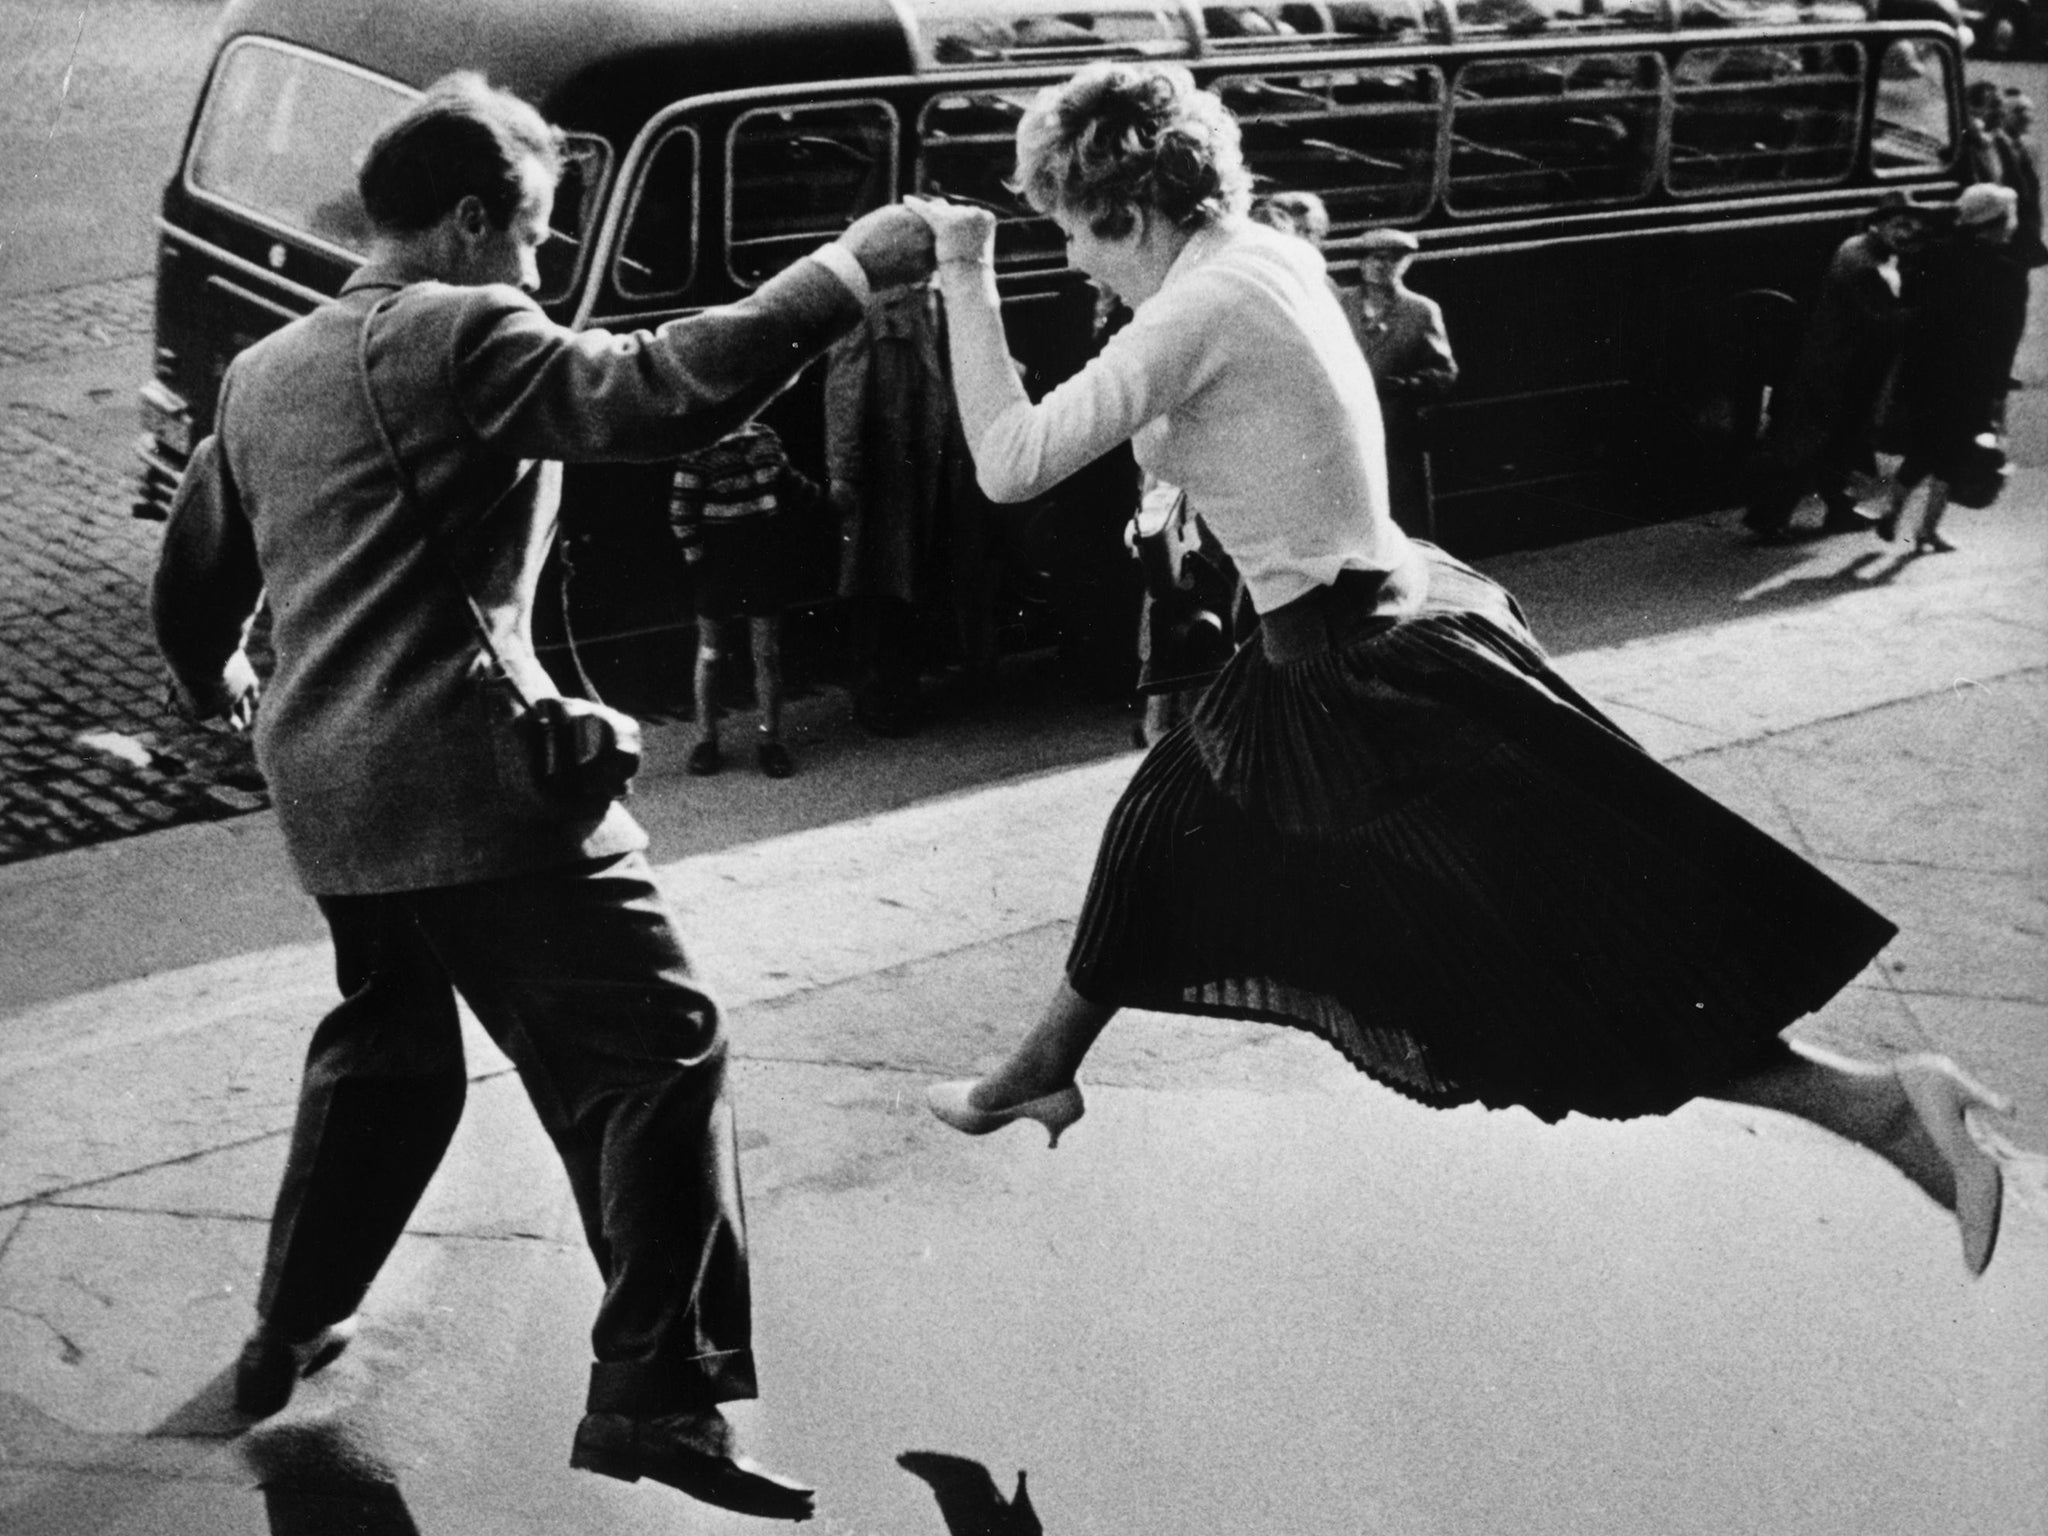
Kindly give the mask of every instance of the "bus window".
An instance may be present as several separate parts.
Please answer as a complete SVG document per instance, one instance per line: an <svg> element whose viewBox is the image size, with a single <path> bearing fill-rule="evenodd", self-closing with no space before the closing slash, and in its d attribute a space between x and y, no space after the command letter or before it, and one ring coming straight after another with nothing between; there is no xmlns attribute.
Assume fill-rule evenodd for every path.
<svg viewBox="0 0 2048 1536"><path fill-rule="evenodd" d="M1266 42L1274 38L1319 39L1333 43L1355 44L1362 42L1399 43L1446 37L1449 30L1442 5L1436 0L1311 0L1307 3L1287 3L1202 5L1200 14L1204 33L1210 44L1225 47Z"/></svg>
<svg viewBox="0 0 2048 1536"><path fill-rule="evenodd" d="M1861 22L1870 18L1876 6L1857 0L1677 0L1678 23L1681 28L1724 28L1748 26L1781 26L1817 22Z"/></svg>
<svg viewBox="0 0 2048 1536"><path fill-rule="evenodd" d="M891 200L896 192L897 115L885 101L858 101L758 109L743 114L734 124L728 142L727 208L728 258L731 275L743 284L756 284L823 241L836 237L858 216Z"/></svg>
<svg viewBox="0 0 2048 1536"><path fill-rule="evenodd" d="M564 135L561 159L561 174L555 190L549 237L538 252L539 280L538 297L550 301L567 295L580 277L588 239L600 217L610 163L610 148L604 141L583 134Z"/></svg>
<svg viewBox="0 0 2048 1536"><path fill-rule="evenodd" d="M678 294L687 289L693 276L698 235L698 134L686 126L666 134L646 162L632 200L614 272L614 282L621 294L644 299Z"/></svg>
<svg viewBox="0 0 2048 1536"><path fill-rule="evenodd" d="M1461 36L1493 34L1521 36L1552 32L1588 30L1621 26L1640 27L1661 25L1663 14L1660 0L1628 0L1608 6L1604 0L1456 0L1458 28Z"/></svg>
<svg viewBox="0 0 2048 1536"><path fill-rule="evenodd" d="M1446 201L1453 212L1469 213L1629 199L1649 189L1661 103L1663 62L1655 53L1621 53L1470 62L1460 69L1451 107L1451 154Z"/></svg>
<svg viewBox="0 0 2048 1536"><path fill-rule="evenodd" d="M367 247L370 231L356 188L357 168L379 128L412 102L416 93L397 83L303 52L257 39L232 44L216 72L195 138L189 166L190 185L261 219L357 255Z"/></svg>
<svg viewBox="0 0 2048 1536"><path fill-rule="evenodd" d="M1855 166L1863 94L1864 52L1859 44L1803 42L1744 48L1696 48L1682 55L1674 70L1674 112L1668 185L1677 193L1775 185L1823 183L1844 179Z"/></svg>
<svg viewBox="0 0 2048 1536"><path fill-rule="evenodd" d="M1183 57L1193 52L1188 13L1174 0L1030 0L898 0L915 29L914 45L923 61L937 65L970 65L1034 60L1064 62L1103 56Z"/></svg>
<svg viewBox="0 0 2048 1536"><path fill-rule="evenodd" d="M1056 225L1034 213L1005 183L1014 168L1015 128L1036 88L953 93L932 98L924 107L918 123L919 157L915 183L922 194L945 197L990 209L998 215L995 254L999 268L1034 261L1064 262L1064 247Z"/></svg>
<svg viewBox="0 0 2048 1536"><path fill-rule="evenodd" d="M1931 41L1897 40L1889 45L1881 63L1872 132L1872 167L1879 175L1918 172L1949 166L1956 151L1955 126L1949 111L1949 56Z"/></svg>
<svg viewBox="0 0 2048 1536"><path fill-rule="evenodd" d="M1402 66L1383 69L1222 79L1214 87L1241 123L1246 159L1262 190L1314 191L1325 200L1335 231L1420 214L1432 198L1442 88L1442 73L1432 66Z"/></svg>

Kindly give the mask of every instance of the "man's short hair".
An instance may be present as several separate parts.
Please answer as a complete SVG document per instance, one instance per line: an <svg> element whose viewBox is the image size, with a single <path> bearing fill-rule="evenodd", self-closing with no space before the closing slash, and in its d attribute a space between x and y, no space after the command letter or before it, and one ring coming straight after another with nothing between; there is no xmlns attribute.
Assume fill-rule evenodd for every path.
<svg viewBox="0 0 2048 1536"><path fill-rule="evenodd" d="M468 196L477 197L495 226L508 227L528 194L521 168L531 159L555 179L561 172L560 136L529 103L507 91L491 87L479 73L465 71L448 75L430 85L420 99L374 138L358 176L358 187L369 221L380 233L407 234L430 228Z"/></svg>

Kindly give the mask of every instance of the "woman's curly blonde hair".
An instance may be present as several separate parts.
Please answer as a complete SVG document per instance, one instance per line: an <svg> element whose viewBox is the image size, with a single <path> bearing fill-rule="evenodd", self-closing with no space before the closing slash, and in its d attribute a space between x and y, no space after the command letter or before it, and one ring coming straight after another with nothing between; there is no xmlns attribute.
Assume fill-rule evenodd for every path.
<svg viewBox="0 0 2048 1536"><path fill-rule="evenodd" d="M1246 210L1252 181L1244 165L1238 124L1217 96L1198 88L1191 74L1180 66L1106 61L1086 67L1064 83L1045 88L1026 111L1017 128L1017 170L1009 185L1042 214L1064 209L1084 219L1097 236L1114 239L1129 234L1140 210L1154 211L1179 228Z"/></svg>

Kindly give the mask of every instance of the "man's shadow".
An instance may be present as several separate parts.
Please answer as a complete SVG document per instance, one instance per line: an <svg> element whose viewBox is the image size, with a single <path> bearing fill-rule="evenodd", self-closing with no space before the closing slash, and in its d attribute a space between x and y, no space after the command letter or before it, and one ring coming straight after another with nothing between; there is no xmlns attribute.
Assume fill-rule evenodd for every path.
<svg viewBox="0 0 2048 1536"><path fill-rule="evenodd" d="M1024 1471L1019 1470L1015 1495L1005 1500L988 1470L982 1464L969 1459L933 1451L908 1451L897 1456L898 1464L931 1486L950 1536L1043 1536L1043 1527L1031 1505Z"/></svg>
<svg viewBox="0 0 2048 1536"><path fill-rule="evenodd" d="M316 1423L280 1426L244 1441L243 1454L263 1495L271 1536L420 1536L392 1473L335 1425Z"/></svg>
<svg viewBox="0 0 2048 1536"><path fill-rule="evenodd" d="M150 1433L151 1437L237 1442L237 1452L263 1496L271 1536L420 1536L390 1468L342 1425L331 1422L253 1421L234 1408L231 1369L222 1372Z"/></svg>
<svg viewBox="0 0 2048 1536"><path fill-rule="evenodd" d="M188 1531L187 1525L136 1524L171 1484L191 1480L236 1503L246 1496L237 1482L220 1483L216 1467L224 1449L242 1462L263 1497L271 1536L420 1536L389 1466L336 1423L251 1421L233 1408L233 1367L228 1367L141 1437L122 1437L117 1445L83 1434L71 1449L84 1464L72 1477L59 1471L25 1500L6 1503L0 1522L8 1530L139 1528ZM32 1464L16 1468L38 1483Z"/></svg>

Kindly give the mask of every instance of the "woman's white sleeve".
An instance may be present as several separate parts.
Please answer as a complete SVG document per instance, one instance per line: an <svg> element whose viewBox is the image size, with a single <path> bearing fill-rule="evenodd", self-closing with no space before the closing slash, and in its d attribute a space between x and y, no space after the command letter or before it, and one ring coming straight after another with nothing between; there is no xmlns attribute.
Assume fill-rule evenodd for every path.
<svg viewBox="0 0 2048 1536"><path fill-rule="evenodd" d="M983 492L996 502L1021 502L1050 488L1121 443L1198 388L1215 360L1209 354L1216 330L1204 284L1191 277L1156 296L1078 373L1033 405L1011 367L990 268L942 267L941 284L947 302L951 361L961 418Z"/></svg>

